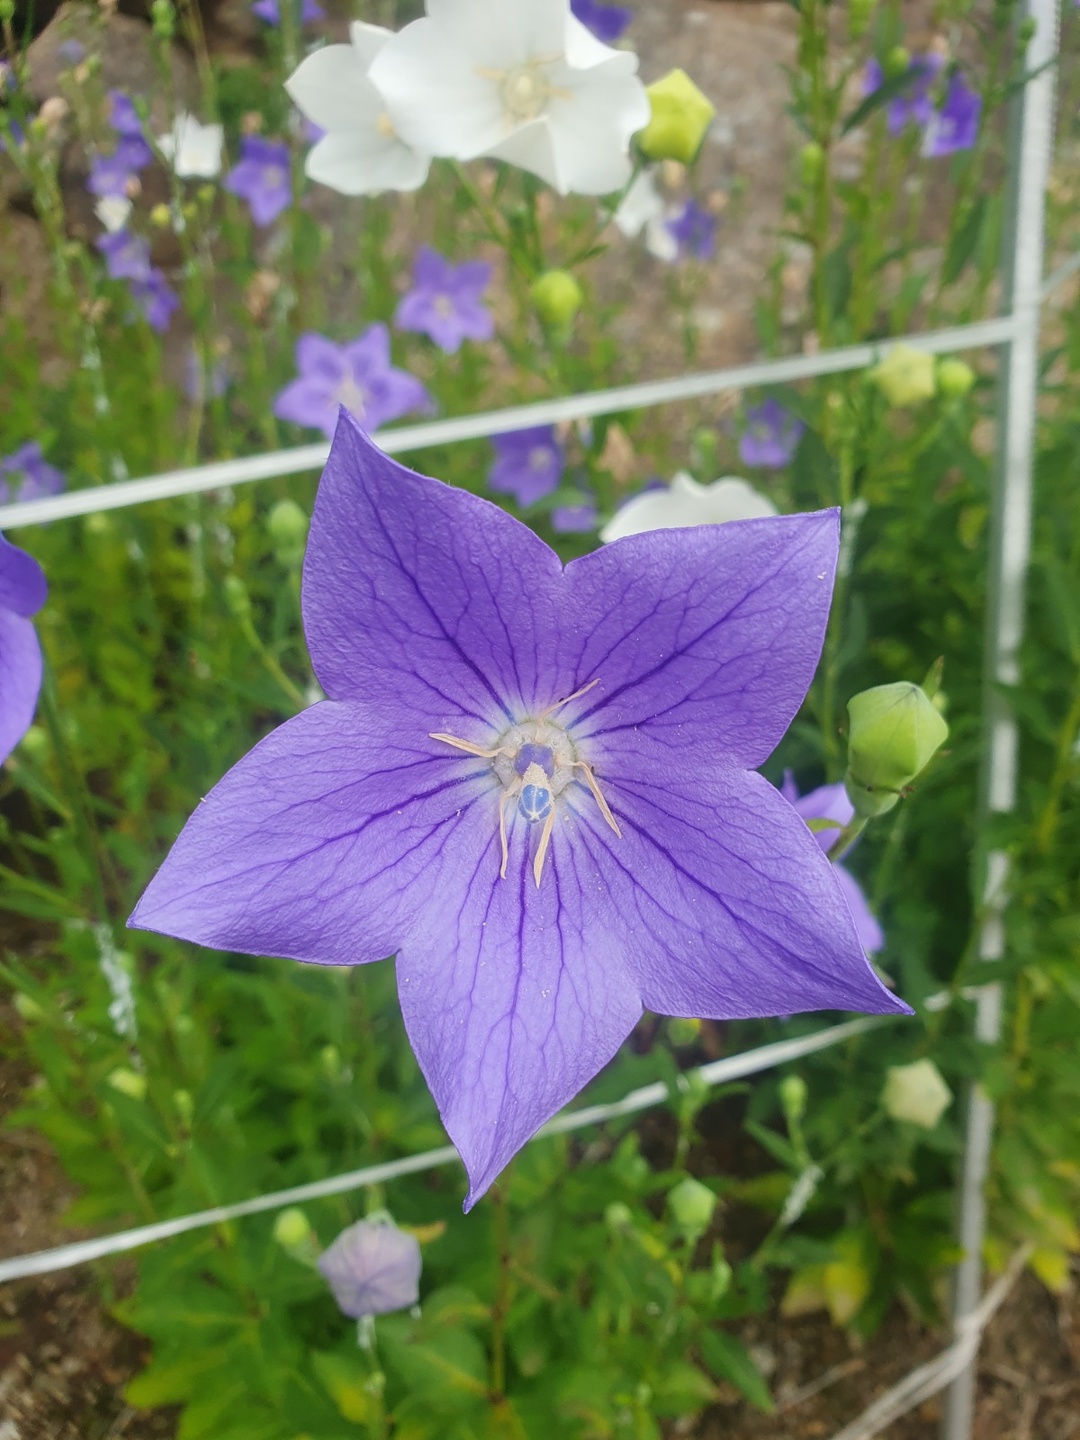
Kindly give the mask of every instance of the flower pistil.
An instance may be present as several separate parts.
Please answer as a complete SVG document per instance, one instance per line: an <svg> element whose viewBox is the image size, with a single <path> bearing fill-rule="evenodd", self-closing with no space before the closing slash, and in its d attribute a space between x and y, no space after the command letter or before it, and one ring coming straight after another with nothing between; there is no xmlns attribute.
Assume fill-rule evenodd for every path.
<svg viewBox="0 0 1080 1440"><path fill-rule="evenodd" d="M538 118L546 109L551 98L572 99L571 92L553 85L548 77L542 73L544 67L557 64L561 57L555 56L548 58L537 58L507 70L476 67L476 73L483 79L496 81L505 121L512 128Z"/></svg>

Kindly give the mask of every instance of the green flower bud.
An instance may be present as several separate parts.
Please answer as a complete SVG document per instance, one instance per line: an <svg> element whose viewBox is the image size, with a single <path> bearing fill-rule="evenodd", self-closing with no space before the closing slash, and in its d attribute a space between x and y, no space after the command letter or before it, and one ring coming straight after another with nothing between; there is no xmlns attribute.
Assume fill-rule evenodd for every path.
<svg viewBox="0 0 1080 1440"><path fill-rule="evenodd" d="M8 24L13 20L15 11L14 0L0 0L0 23Z"/></svg>
<svg viewBox="0 0 1080 1440"><path fill-rule="evenodd" d="M302 562L309 528L309 518L301 506L291 499L279 500L272 508L267 519L267 527L278 562L288 569L298 569Z"/></svg>
<svg viewBox="0 0 1080 1440"><path fill-rule="evenodd" d="M789 1074L780 1081L779 1092L782 1109L789 1125L794 1126L800 1122L805 1112L808 1091L806 1083L798 1074Z"/></svg>
<svg viewBox="0 0 1080 1440"><path fill-rule="evenodd" d="M644 155L653 160L671 159L689 165L696 157L715 113L715 108L682 69L675 69L645 89L651 106L650 120L637 137L638 146Z"/></svg>
<svg viewBox="0 0 1080 1440"><path fill-rule="evenodd" d="M633 1221L633 1213L625 1203L616 1201L608 1204L604 1212L605 1223L609 1229L618 1231L632 1229Z"/></svg>
<svg viewBox="0 0 1080 1440"><path fill-rule="evenodd" d="M974 385L976 377L974 370L964 361L955 357L948 357L938 361L936 369L937 388L941 394L947 397L961 397L967 394Z"/></svg>
<svg viewBox="0 0 1080 1440"><path fill-rule="evenodd" d="M869 371L869 377L878 387L894 407L906 408L932 397L936 391L935 361L930 354L905 344L900 344L893 347L885 359Z"/></svg>
<svg viewBox="0 0 1080 1440"><path fill-rule="evenodd" d="M173 1103L179 1117L185 1128L190 1128L194 1114L194 1100L190 1092L185 1089L177 1089L173 1095Z"/></svg>
<svg viewBox="0 0 1080 1440"><path fill-rule="evenodd" d="M859 39L867 32L877 0L849 0L848 7L848 34L851 39Z"/></svg>
<svg viewBox="0 0 1080 1440"><path fill-rule="evenodd" d="M919 775L949 735L948 725L920 687L905 681L872 688L853 697L848 704L849 726L848 767L844 785L858 816L870 818L886 813L896 804L902 790Z"/></svg>
<svg viewBox="0 0 1080 1440"><path fill-rule="evenodd" d="M29 996L21 992L17 992L13 998L14 1008L22 1020L27 1023L35 1023L44 1018L44 1012L39 1004Z"/></svg>
<svg viewBox="0 0 1080 1440"><path fill-rule="evenodd" d="M667 1195L667 1206L677 1226L690 1238L698 1238L709 1226L718 1200L713 1192L700 1182L688 1176L672 1189Z"/></svg>
<svg viewBox="0 0 1080 1440"><path fill-rule="evenodd" d="M154 35L159 39L167 41L172 40L176 26L176 10L170 0L153 0L151 7L151 16Z"/></svg>
<svg viewBox="0 0 1080 1440"><path fill-rule="evenodd" d="M584 301L584 292L578 280L568 271L559 269L545 272L531 285L529 293L537 314L543 324L554 329L568 330Z"/></svg>
<svg viewBox="0 0 1080 1440"><path fill-rule="evenodd" d="M110 1072L106 1079L106 1083L119 1092L136 1101L141 1101L145 1098L147 1087L146 1077L127 1067L119 1067Z"/></svg>
<svg viewBox="0 0 1080 1440"><path fill-rule="evenodd" d="M672 1044L678 1047L690 1045L696 1040L700 1031L700 1021L696 1019L673 1018L668 1021L668 1033Z"/></svg>
<svg viewBox="0 0 1080 1440"><path fill-rule="evenodd" d="M905 47L898 45L890 49L883 62L882 68L885 79L890 79L899 77L907 72L911 63L910 53Z"/></svg>
<svg viewBox="0 0 1080 1440"><path fill-rule="evenodd" d="M320 1052L320 1061L322 1069L327 1079L334 1081L340 1078L342 1070L341 1054L337 1046L330 1044L323 1047Z"/></svg>
<svg viewBox="0 0 1080 1440"><path fill-rule="evenodd" d="M809 142L800 151L799 160L800 176L803 184L808 188L814 186L822 173L825 157L824 151L821 145L816 142Z"/></svg>
<svg viewBox="0 0 1080 1440"><path fill-rule="evenodd" d="M311 1226L304 1212L300 1208L293 1207L281 1211L276 1217L273 1228L273 1239L287 1251L299 1250L307 1245L312 1234Z"/></svg>
<svg viewBox="0 0 1080 1440"><path fill-rule="evenodd" d="M224 593L225 601L228 611L235 619L242 620L250 618L252 609L250 596L242 579L237 575L231 574L224 580Z"/></svg>
<svg viewBox="0 0 1080 1440"><path fill-rule="evenodd" d="M952 1092L932 1060L925 1058L907 1065L889 1068L882 1096L882 1104L891 1119L917 1125L925 1129L933 1129L952 1100Z"/></svg>
<svg viewBox="0 0 1080 1440"><path fill-rule="evenodd" d="M19 745L20 754L28 760L41 761L45 759L50 749L50 740L48 734L42 727L35 725L30 727L24 735Z"/></svg>

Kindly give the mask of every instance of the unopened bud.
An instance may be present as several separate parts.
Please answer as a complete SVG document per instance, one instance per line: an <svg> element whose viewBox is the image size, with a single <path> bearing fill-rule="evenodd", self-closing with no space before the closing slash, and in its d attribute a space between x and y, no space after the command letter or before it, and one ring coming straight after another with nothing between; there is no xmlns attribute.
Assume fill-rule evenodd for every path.
<svg viewBox="0 0 1080 1440"><path fill-rule="evenodd" d="M925 1058L907 1065L889 1068L882 1096L883 1107L892 1119L913 1124L929 1130L935 1127L952 1100L952 1092L932 1060Z"/></svg>
<svg viewBox="0 0 1080 1440"><path fill-rule="evenodd" d="M697 1238L709 1227L717 1202L717 1197L708 1187L688 1176L672 1189L667 1195L667 1206L677 1226L690 1238Z"/></svg>
<svg viewBox="0 0 1080 1440"><path fill-rule="evenodd" d="M48 755L50 747L50 741L47 733L42 727L35 725L30 727L24 735L19 746L19 752L20 758L36 761L41 761Z"/></svg>
<svg viewBox="0 0 1080 1440"><path fill-rule="evenodd" d="M224 580L224 593L226 605L229 612L233 617L239 620L250 618L252 610L250 595L242 579L237 575L231 574Z"/></svg>
<svg viewBox="0 0 1080 1440"><path fill-rule="evenodd" d="M890 50L886 56L882 66L884 77L888 79L896 78L907 73L911 63L910 53L904 46L898 45Z"/></svg>
<svg viewBox="0 0 1080 1440"><path fill-rule="evenodd" d="M948 725L920 687L909 682L899 682L869 689L853 697L848 704L849 725L848 766L845 782L847 793L858 815L868 819L888 812L898 801L901 791L916 779L949 735Z"/></svg>
<svg viewBox="0 0 1080 1440"><path fill-rule="evenodd" d="M941 394L947 397L961 397L967 394L975 383L976 376L972 367L959 358L949 357L938 361L936 369L937 387Z"/></svg>
<svg viewBox="0 0 1080 1440"><path fill-rule="evenodd" d="M149 219L154 226L163 229L170 226L172 218L170 206L162 201L153 206L149 213Z"/></svg>
<svg viewBox="0 0 1080 1440"><path fill-rule="evenodd" d="M849 0L848 7L848 33L851 39L859 39L867 32L877 0Z"/></svg>
<svg viewBox="0 0 1080 1440"><path fill-rule="evenodd" d="M617 1231L631 1229L633 1222L633 1213L624 1202L615 1201L608 1204L604 1212L605 1223L609 1229Z"/></svg>
<svg viewBox="0 0 1080 1440"><path fill-rule="evenodd" d="M273 1237L276 1242L289 1252L306 1246L312 1234L311 1227L305 1213L297 1207L291 1207L280 1212L276 1217L273 1228Z"/></svg>
<svg viewBox="0 0 1080 1440"><path fill-rule="evenodd" d="M0 0L0 23L8 24L13 20L15 11L14 0Z"/></svg>
<svg viewBox="0 0 1080 1440"><path fill-rule="evenodd" d="M779 1095L783 1111L789 1125L794 1126L800 1122L805 1112L807 1097L807 1084L798 1074L789 1074L782 1079L779 1088Z"/></svg>
<svg viewBox="0 0 1080 1440"><path fill-rule="evenodd" d="M712 104L681 69L675 69L646 88L651 110L649 122L637 137L638 146L644 155L653 160L672 159L689 165L696 157L716 111Z"/></svg>
<svg viewBox="0 0 1080 1440"><path fill-rule="evenodd" d="M13 998L14 1009L25 1023L36 1023L44 1017L44 1012L39 1004L29 996L21 992L17 992Z"/></svg>
<svg viewBox="0 0 1080 1440"><path fill-rule="evenodd" d="M323 1047L320 1053L320 1061L323 1072L329 1080L334 1081L340 1078L342 1071L342 1063L340 1051L337 1046L330 1044Z"/></svg>
<svg viewBox="0 0 1080 1440"><path fill-rule="evenodd" d="M823 148L816 142L808 142L800 151L799 160L800 176L803 184L808 188L816 184L822 172L825 157Z"/></svg>
<svg viewBox="0 0 1080 1440"><path fill-rule="evenodd" d="M287 569L297 569L302 562L309 528L309 519L302 507L291 499L282 499L273 506L268 517L267 526L277 561Z"/></svg>
<svg viewBox="0 0 1080 1440"><path fill-rule="evenodd" d="M151 14L153 33L159 39L166 41L171 40L175 34L176 24L176 11L171 0L153 0L151 7Z"/></svg>
<svg viewBox="0 0 1080 1440"><path fill-rule="evenodd" d="M584 292L577 278L567 270L551 270L541 275L530 287L530 298L538 316L544 326L555 330L568 331L584 300Z"/></svg>
<svg viewBox="0 0 1080 1440"><path fill-rule="evenodd" d="M935 361L930 354L905 344L900 344L893 347L883 361L869 371L869 377L878 387L892 405L901 408L912 406L932 397L936 391Z"/></svg>
<svg viewBox="0 0 1080 1440"><path fill-rule="evenodd" d="M109 1073L105 1080L112 1088L134 1100L141 1101L145 1098L147 1087L146 1077L127 1067L118 1067Z"/></svg>
<svg viewBox="0 0 1080 1440"><path fill-rule="evenodd" d="M190 1128L194 1114L194 1100L190 1092L185 1089L177 1089L173 1095L174 1106L185 1128Z"/></svg>
<svg viewBox="0 0 1080 1440"><path fill-rule="evenodd" d="M677 1047L688 1046L695 1042L700 1032L700 1020L691 1018L672 1018L668 1023L668 1033L672 1044Z"/></svg>

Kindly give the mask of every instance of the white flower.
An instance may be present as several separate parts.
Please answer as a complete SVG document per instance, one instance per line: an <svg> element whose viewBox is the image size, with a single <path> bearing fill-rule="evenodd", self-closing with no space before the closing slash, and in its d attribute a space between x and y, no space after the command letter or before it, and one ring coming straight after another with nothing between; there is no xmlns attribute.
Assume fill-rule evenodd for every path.
<svg viewBox="0 0 1080 1440"><path fill-rule="evenodd" d="M125 197L107 196L98 200L94 207L95 215L108 233L115 233L124 227L132 209L132 202Z"/></svg>
<svg viewBox="0 0 1080 1440"><path fill-rule="evenodd" d="M630 178L629 141L648 121L651 109L637 74L637 56L602 45L569 11L567 0L427 0L427 15L408 25L383 48L371 68L371 79L386 98L393 124L405 140L430 153L466 161L486 154L533 172L561 193L605 194L620 189Z"/></svg>
<svg viewBox="0 0 1080 1440"><path fill-rule="evenodd" d="M645 245L648 252L655 258L671 263L678 259L679 247L678 241L670 226L669 222L680 214L682 207L675 205L665 206L660 215L650 217L645 226Z"/></svg>
<svg viewBox="0 0 1080 1440"><path fill-rule="evenodd" d="M628 501L600 531L600 538L605 542L656 529L680 528L777 515L776 507L768 499L743 480L735 477L724 477L704 486L683 471L678 471L669 487L645 492Z"/></svg>
<svg viewBox="0 0 1080 1440"><path fill-rule="evenodd" d="M925 1058L907 1065L888 1069L882 1100L885 1110L892 1119L913 1124L929 1130L935 1127L952 1099L952 1092L932 1060Z"/></svg>
<svg viewBox="0 0 1080 1440"><path fill-rule="evenodd" d="M221 124L202 125L193 115L181 111L176 117L172 131L158 138L159 148L172 165L174 173L180 178L213 178L220 174L224 132Z"/></svg>
<svg viewBox="0 0 1080 1440"><path fill-rule="evenodd" d="M369 77L372 64L393 36L389 30L355 21L350 27L350 45L328 45L307 56L286 83L287 92L306 117L326 132L306 156L306 174L314 180L347 195L371 194L386 190L411 191L423 184L430 166L430 154L403 141L391 121L385 99Z"/></svg>
<svg viewBox="0 0 1080 1440"><path fill-rule="evenodd" d="M644 170L634 180L612 215L612 220L623 235L633 239L650 223L659 219L665 214L665 203L657 188L652 170Z"/></svg>

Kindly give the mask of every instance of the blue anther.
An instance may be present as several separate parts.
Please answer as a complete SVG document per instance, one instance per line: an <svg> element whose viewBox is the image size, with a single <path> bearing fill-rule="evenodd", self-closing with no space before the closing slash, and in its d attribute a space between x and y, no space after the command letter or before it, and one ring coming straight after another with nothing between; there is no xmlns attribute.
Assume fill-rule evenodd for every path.
<svg viewBox="0 0 1080 1440"><path fill-rule="evenodd" d="M521 747L514 760L514 769L519 776L523 776L530 765L537 765L550 780L554 772L554 757L552 748L546 745L531 743L525 743Z"/></svg>
<svg viewBox="0 0 1080 1440"><path fill-rule="evenodd" d="M535 823L546 818L551 811L553 802L550 790L545 787L534 784L528 784L522 787L519 799L519 812L531 823Z"/></svg>

